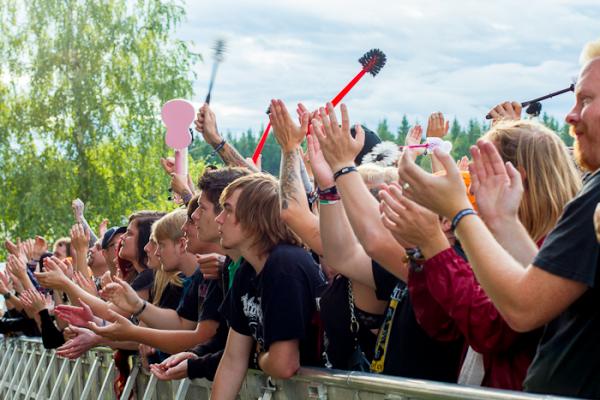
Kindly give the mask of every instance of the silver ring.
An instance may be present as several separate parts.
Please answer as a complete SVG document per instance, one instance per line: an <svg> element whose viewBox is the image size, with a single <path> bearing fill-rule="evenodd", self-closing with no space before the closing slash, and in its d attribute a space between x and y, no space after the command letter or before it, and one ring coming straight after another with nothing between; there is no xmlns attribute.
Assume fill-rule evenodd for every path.
<svg viewBox="0 0 600 400"><path fill-rule="evenodd" d="M402 185L402 189L404 190L408 190L410 188L410 184L407 182L406 182Z"/></svg>

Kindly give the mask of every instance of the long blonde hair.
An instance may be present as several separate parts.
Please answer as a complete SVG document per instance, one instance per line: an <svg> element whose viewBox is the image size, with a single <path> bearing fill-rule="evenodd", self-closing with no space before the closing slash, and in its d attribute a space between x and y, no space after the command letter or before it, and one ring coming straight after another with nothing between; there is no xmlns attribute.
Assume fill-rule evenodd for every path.
<svg viewBox="0 0 600 400"><path fill-rule="evenodd" d="M152 226L151 240L153 240L157 243L161 240L169 239L175 241L183 236L182 226L187 218L187 214L186 210L178 209L167 214L155 222ZM165 272L162 267L155 272L153 291L153 304L158 305L165 290L169 283L177 286L182 286L182 282L179 271Z"/></svg>
<svg viewBox="0 0 600 400"><path fill-rule="evenodd" d="M581 187L581 180L579 175L565 145L557 134L540 123L526 120L502 121L494 126L483 137L495 144L504 162L510 161L521 173L525 173L524 185L525 191L519 209L519 218L532 238L536 242L545 236L554 227L562 212L564 207L575 195Z"/></svg>

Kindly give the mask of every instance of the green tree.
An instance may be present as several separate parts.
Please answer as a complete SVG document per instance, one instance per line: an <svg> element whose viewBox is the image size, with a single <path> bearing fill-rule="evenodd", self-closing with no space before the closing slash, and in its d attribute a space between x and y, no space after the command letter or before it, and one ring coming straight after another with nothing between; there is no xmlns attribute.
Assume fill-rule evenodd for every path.
<svg viewBox="0 0 600 400"><path fill-rule="evenodd" d="M400 126L398 127L397 132L396 143L400 145L404 145L406 137L411 127L411 126L406 115L403 115Z"/></svg>
<svg viewBox="0 0 600 400"><path fill-rule="evenodd" d="M385 117L383 120L379 122L377 128L376 132L379 137L382 141L394 141L394 136L390 130L388 124L387 120Z"/></svg>
<svg viewBox="0 0 600 400"><path fill-rule="evenodd" d="M121 223L123 217L135 209L146 208L167 209L172 206L167 200L168 179L158 163L159 157L167 154L162 123L159 117L161 104L172 98L188 98L192 95L193 65L200 57L191 51L187 43L173 39L174 30L184 16L184 9L170 2L158 0L64 0L59 2L38 0L23 2L16 0L0 0L0 74L11 83L0 87L0 129L1 181L6 190L0 191L0 228L5 236L45 234L51 237L65 234L71 222L70 200L79 196L87 203L87 215L93 223L106 216L113 223Z"/></svg>

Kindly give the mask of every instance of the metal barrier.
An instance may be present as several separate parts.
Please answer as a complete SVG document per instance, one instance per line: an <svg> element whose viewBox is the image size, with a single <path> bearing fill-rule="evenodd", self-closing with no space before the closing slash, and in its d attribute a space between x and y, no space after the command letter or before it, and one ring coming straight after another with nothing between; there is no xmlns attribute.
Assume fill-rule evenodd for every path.
<svg viewBox="0 0 600 400"><path fill-rule="evenodd" d="M259 371L249 371L239 396L240 400L286 400L307 399L330 400L439 400L472 400L477 399L512 400L560 399L564 397L525 394L520 392L503 391L364 373L302 368L294 378L287 380L271 380ZM33 399L69 400L106 399L115 399L112 384L116 373L111 349L96 347L75 361L59 358L53 350L44 350L41 340L29 338L5 338L0 345L0 398L8 400ZM140 400L187 399L209 400L211 383L204 379L191 381L187 379L169 382L162 382L142 371L136 360L121 399L128 399L130 395Z"/></svg>

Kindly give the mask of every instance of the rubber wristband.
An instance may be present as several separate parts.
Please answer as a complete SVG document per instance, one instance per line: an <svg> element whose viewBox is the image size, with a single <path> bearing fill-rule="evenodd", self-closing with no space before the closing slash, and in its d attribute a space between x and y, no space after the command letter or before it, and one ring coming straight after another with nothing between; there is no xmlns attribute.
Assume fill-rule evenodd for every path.
<svg viewBox="0 0 600 400"><path fill-rule="evenodd" d="M225 146L226 142L226 140L223 140L214 148L214 152L217 153Z"/></svg>
<svg viewBox="0 0 600 400"><path fill-rule="evenodd" d="M340 176L353 172L357 172L357 170L355 166L347 166L349 167L344 167L334 173L334 180L337 180Z"/></svg>
<svg viewBox="0 0 600 400"><path fill-rule="evenodd" d="M459 223L465 216L472 215L477 215L477 213L474 209L470 208L467 208L460 211L456 214L452 220L451 225L451 230L454 231L457 227Z"/></svg>

